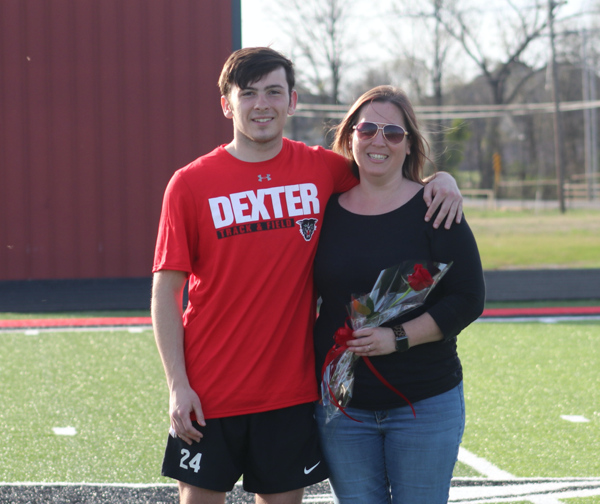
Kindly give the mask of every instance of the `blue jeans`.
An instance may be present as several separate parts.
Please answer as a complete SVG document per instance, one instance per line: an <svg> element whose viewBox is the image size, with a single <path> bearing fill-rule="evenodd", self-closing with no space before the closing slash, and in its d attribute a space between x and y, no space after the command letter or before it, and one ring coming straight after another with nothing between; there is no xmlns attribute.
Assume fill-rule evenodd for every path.
<svg viewBox="0 0 600 504"><path fill-rule="evenodd" d="M340 414L326 425L323 405L317 405L316 414L324 454L330 470L330 482L338 502L342 504L390 504L393 500L395 504L447 504L451 479L464 429L465 415L462 383L450 391L415 403L416 419L409 406L383 411L372 411L347 408L348 415L364 423L355 422Z"/></svg>

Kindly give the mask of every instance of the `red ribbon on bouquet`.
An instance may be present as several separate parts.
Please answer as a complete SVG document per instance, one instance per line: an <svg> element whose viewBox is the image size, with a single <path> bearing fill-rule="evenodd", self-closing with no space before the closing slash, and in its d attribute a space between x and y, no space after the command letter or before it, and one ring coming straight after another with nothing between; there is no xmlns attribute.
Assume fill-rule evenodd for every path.
<svg viewBox="0 0 600 504"><path fill-rule="evenodd" d="M334 335L335 344L329 351L326 356L322 371L322 377L324 376L327 366L338 356L348 349L347 343L352 337L353 330L349 327L346 320L344 327L339 328ZM416 418L416 412L411 402L400 392L387 381L378 371L367 356L361 356L367 366L384 385L405 400L411 408L414 417ZM337 408L346 416L352 420L361 423L362 421L357 420L347 414L344 407L340 405L328 383L327 385L330 396Z"/></svg>
<svg viewBox="0 0 600 504"><path fill-rule="evenodd" d="M327 353L322 370L322 379L327 367L332 361L346 350L348 349L347 343L350 339L354 339L352 335L353 331L348 325L346 320L344 327L339 328L334 335L335 344ZM362 423L362 421L357 420L347 414L344 407L340 405L328 383L327 385L330 397L338 409L346 416L350 419L357 422Z"/></svg>

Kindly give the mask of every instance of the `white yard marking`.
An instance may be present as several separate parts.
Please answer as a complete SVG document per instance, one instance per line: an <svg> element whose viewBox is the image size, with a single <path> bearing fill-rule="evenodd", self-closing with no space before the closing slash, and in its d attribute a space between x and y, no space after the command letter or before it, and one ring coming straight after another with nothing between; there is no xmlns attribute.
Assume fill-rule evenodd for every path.
<svg viewBox="0 0 600 504"><path fill-rule="evenodd" d="M513 479L516 477L511 474L500 469L488 461L475 455L464 448L460 447L459 449L458 460L463 463L468 465L483 475L495 479Z"/></svg>
<svg viewBox="0 0 600 504"><path fill-rule="evenodd" d="M553 324L560 322L560 318L556 317L543 317L538 320L542 323Z"/></svg>
<svg viewBox="0 0 600 504"><path fill-rule="evenodd" d="M68 426L66 427L53 427L52 429L54 433L54 434L58 435L69 436L73 436L77 434L76 428Z"/></svg>
<svg viewBox="0 0 600 504"><path fill-rule="evenodd" d="M141 331L128 331L133 328L130 326L92 326L70 327L52 327L36 329L10 328L4 328L0 327L0 334L13 334L34 335L56 333L90 332L107 332L126 331L135 333L153 329L151 325L145 326L137 326L132 329L141 329Z"/></svg>
<svg viewBox="0 0 600 504"><path fill-rule="evenodd" d="M594 320L600 320L600 316L596 315L583 315L581 316L567 316L545 317L486 317L480 318L475 321L477 323L515 323L522 322L527 323L536 322L552 324L560 322Z"/></svg>
<svg viewBox="0 0 600 504"><path fill-rule="evenodd" d="M559 500L555 498L551 495L530 495L527 500L533 504L563 504L563 501Z"/></svg>
<svg viewBox="0 0 600 504"><path fill-rule="evenodd" d="M526 502L537 504L564 504L556 498L564 499L600 496L600 478L516 478L508 480L493 480L485 478L455 478L450 491L449 504L486 504ZM177 487L171 483L146 484L116 483L76 483L54 482L37 483L33 482L0 482L0 486L22 487L43 486L83 487L152 488ZM304 496L303 503L333 503L333 497L328 488L319 493Z"/></svg>
<svg viewBox="0 0 600 504"><path fill-rule="evenodd" d="M590 422L590 420L580 415L561 415L560 417L565 420L568 421L576 423L585 423Z"/></svg>
<svg viewBox="0 0 600 504"><path fill-rule="evenodd" d="M514 475L502 470L488 461L470 452L464 448L459 448L458 460L463 463L468 465L483 475L493 479L502 480L512 480L516 478ZM531 495L524 500L537 504L560 504L562 502L550 495ZM450 501L453 502L453 496L461 500L467 500L471 501L471 497L461 495L463 492L469 494L474 489L470 488L453 488L451 491L451 497ZM490 496L511 495L516 490L511 490L507 493L503 490L507 487L494 487L488 488L478 488L479 493L483 490L485 492L491 490L493 495ZM482 500L472 502L510 502L510 500ZM518 496L527 495L517 492ZM500 492L498 495L494 491Z"/></svg>
<svg viewBox="0 0 600 504"><path fill-rule="evenodd" d="M130 327L129 329L128 327L128 332L131 333L141 333L145 330L144 329L143 327Z"/></svg>
<svg viewBox="0 0 600 504"><path fill-rule="evenodd" d="M535 479L517 479L510 481L498 481L494 483L484 479L481 486L468 484L464 486L461 485L462 481L457 481L451 489L449 502L453 504L474 504L516 502L530 502L536 504L550 504L563 503L558 498L565 499L600 495L600 478L568 478L550 479L537 478ZM470 483L475 479L471 479L464 481Z"/></svg>

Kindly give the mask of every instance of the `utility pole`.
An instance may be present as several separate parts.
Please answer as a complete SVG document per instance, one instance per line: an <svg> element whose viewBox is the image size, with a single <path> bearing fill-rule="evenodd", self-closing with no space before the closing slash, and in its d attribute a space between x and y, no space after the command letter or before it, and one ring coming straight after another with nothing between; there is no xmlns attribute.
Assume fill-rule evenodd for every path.
<svg viewBox="0 0 600 504"><path fill-rule="evenodd" d="M584 122L585 126L586 154L586 178L588 185L588 200L594 200L597 198L597 194L595 178L598 172L598 141L596 108L585 109ZM582 76L583 84L583 97L584 101L596 101L596 76L593 62L588 63L587 45L589 40L587 34L595 32L599 30L589 30L585 28L581 30L582 46L582 62L583 72Z"/></svg>
<svg viewBox="0 0 600 504"><path fill-rule="evenodd" d="M561 213L566 213L564 193L563 148L563 139L561 123L559 100L558 74L556 62L556 55L554 39L554 18L553 9L559 4L552 0L548 0L548 22L550 33L551 59L552 73L552 91L554 106L554 139L555 161L557 180L557 193L559 205Z"/></svg>
<svg viewBox="0 0 600 504"><path fill-rule="evenodd" d="M596 140L592 136L591 129L591 109L584 109L584 135L585 157L585 171L588 196L588 200L593 200L593 193L592 162L593 157L592 150L592 142ZM581 48L582 70L582 89L583 101L590 101L590 73L587 61L587 31L585 28L581 30Z"/></svg>
<svg viewBox="0 0 600 504"><path fill-rule="evenodd" d="M440 16L440 12L443 6L443 0L435 0L433 5L434 9L434 20L435 24L434 33L434 62L432 76L435 101L436 106L440 107L443 105L442 82L442 72L443 60L446 58L441 54L444 52L441 47L440 34L441 27ZM435 128L435 132L433 136L434 158L438 171L444 169L446 159L444 124L443 120L438 119Z"/></svg>
<svg viewBox="0 0 600 504"><path fill-rule="evenodd" d="M591 111L591 151L592 161L590 169L592 196L594 200L598 198L598 192L596 179L599 175L598 165L599 167L598 144L597 109L593 108ZM597 83L596 74L593 70L594 67L590 65L589 69L590 87L590 100L594 102L597 98L596 89Z"/></svg>

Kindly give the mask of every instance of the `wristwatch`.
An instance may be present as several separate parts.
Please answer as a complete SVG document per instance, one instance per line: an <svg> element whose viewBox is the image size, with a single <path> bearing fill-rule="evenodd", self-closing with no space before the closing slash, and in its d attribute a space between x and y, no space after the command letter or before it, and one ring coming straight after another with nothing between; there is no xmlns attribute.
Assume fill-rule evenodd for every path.
<svg viewBox="0 0 600 504"><path fill-rule="evenodd" d="M396 352L403 352L407 351L410 347L407 335L402 325L398 325L393 327L392 329L395 335L395 342Z"/></svg>

